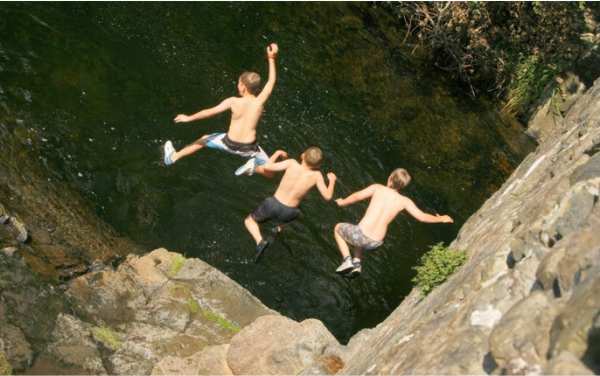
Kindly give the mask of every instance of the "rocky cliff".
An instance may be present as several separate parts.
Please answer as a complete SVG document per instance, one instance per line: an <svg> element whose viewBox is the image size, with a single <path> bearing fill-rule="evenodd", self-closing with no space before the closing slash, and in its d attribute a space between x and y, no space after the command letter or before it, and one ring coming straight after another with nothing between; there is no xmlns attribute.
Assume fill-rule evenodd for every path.
<svg viewBox="0 0 600 376"><path fill-rule="evenodd" d="M130 255L118 266L102 263L57 288L41 281L21 255L21 246L4 248L0 256L0 371L33 369L29 372L115 374L402 374L409 373L466 374L585 374L600 373L600 204L600 80L575 101L563 118L553 120L554 128L545 131L539 148L525 159L509 179L465 224L451 247L467 251L469 261L445 283L425 297L415 289L389 317L377 327L359 332L342 347L317 319L298 323L269 310L247 291L204 262L160 249L143 256ZM19 239L19 222L5 219L2 230Z"/></svg>
<svg viewBox="0 0 600 376"><path fill-rule="evenodd" d="M349 347L360 348L348 361L342 372L350 374L457 373L463 374L504 373L588 374L600 371L600 208L598 201L600 187L600 80L578 100L533 153L527 157L504 185L465 224L451 247L468 251L469 259L459 272L425 298L421 297L419 291L413 291L385 321L375 328L358 334L350 341Z"/></svg>

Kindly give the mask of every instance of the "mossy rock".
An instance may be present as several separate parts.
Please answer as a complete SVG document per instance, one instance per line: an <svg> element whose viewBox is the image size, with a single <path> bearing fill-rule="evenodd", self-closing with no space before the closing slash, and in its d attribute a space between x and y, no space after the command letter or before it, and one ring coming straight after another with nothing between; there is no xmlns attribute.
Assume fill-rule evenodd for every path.
<svg viewBox="0 0 600 376"><path fill-rule="evenodd" d="M122 346L122 342L119 334L115 332L115 331L108 327L103 326L101 327L95 327L91 330L93 338L98 342L102 343L105 347L114 351L118 350Z"/></svg>
<svg viewBox="0 0 600 376"><path fill-rule="evenodd" d="M241 329L239 325L225 318L218 313L213 311L209 309L202 309L201 311L202 315L205 319L214 323L221 328L228 331L235 333L239 332Z"/></svg>
<svg viewBox="0 0 600 376"><path fill-rule="evenodd" d="M168 275L168 276L172 278L176 276L183 266L185 264L186 258L179 254L177 254L172 260L169 268Z"/></svg>
<svg viewBox="0 0 600 376"><path fill-rule="evenodd" d="M13 370L4 353L5 352L0 352L0 375L11 375Z"/></svg>

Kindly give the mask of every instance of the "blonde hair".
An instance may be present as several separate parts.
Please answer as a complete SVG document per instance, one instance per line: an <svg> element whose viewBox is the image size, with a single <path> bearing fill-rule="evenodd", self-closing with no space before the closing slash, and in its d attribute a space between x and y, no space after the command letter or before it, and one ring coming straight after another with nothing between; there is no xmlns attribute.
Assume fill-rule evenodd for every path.
<svg viewBox="0 0 600 376"><path fill-rule="evenodd" d="M254 72L249 72L245 71L240 75L239 79L244 85L250 94L256 95L259 93L261 82L261 78L259 74Z"/></svg>
<svg viewBox="0 0 600 376"><path fill-rule="evenodd" d="M409 173L405 169L401 168L396 168L390 175L388 180L390 183L392 188L399 191L410 183L412 178Z"/></svg>
<svg viewBox="0 0 600 376"><path fill-rule="evenodd" d="M322 162L323 158L323 154L321 149L315 146L312 146L305 150L303 154L303 159L309 167L315 168L319 167Z"/></svg>

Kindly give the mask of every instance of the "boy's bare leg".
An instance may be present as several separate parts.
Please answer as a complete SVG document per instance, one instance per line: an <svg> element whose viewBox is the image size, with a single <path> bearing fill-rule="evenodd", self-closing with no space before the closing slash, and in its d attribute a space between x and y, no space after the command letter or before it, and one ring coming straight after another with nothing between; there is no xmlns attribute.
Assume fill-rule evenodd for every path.
<svg viewBox="0 0 600 376"><path fill-rule="evenodd" d="M338 248L341 254L343 259L350 256L349 246L348 245L345 241L338 233L338 229L340 225L341 224L336 224L335 228L334 229L334 237L338 246Z"/></svg>
<svg viewBox="0 0 600 376"><path fill-rule="evenodd" d="M204 148L205 144L204 141L208 136L205 135L191 144L174 153L173 154L171 158L173 162L175 162L180 159L184 157L188 156L198 151L203 148Z"/></svg>
<svg viewBox="0 0 600 376"><path fill-rule="evenodd" d="M257 166L255 169L255 173L257 173L267 178L273 178L275 174L274 172L265 170L262 166Z"/></svg>
<svg viewBox="0 0 600 376"><path fill-rule="evenodd" d="M245 218L244 223L247 230L251 235L255 241L257 245L261 242L263 238L258 224L250 215Z"/></svg>
<svg viewBox="0 0 600 376"><path fill-rule="evenodd" d="M363 253L363 249L361 248L357 248L354 253L353 257L353 261L357 261L357 259L359 263L360 262L362 261Z"/></svg>

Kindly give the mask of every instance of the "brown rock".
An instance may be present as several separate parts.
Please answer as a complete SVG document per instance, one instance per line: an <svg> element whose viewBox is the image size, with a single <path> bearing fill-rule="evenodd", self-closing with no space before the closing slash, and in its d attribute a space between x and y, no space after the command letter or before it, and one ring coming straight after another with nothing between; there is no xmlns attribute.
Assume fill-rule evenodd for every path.
<svg viewBox="0 0 600 376"><path fill-rule="evenodd" d="M319 321L311 319L299 323L282 316L261 316L253 323L245 328L232 339L227 357L227 362L234 374L296 374L318 362L321 355L327 347L338 345L337 341Z"/></svg>

